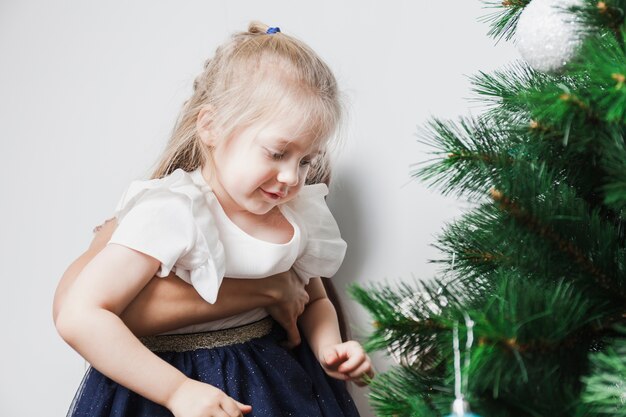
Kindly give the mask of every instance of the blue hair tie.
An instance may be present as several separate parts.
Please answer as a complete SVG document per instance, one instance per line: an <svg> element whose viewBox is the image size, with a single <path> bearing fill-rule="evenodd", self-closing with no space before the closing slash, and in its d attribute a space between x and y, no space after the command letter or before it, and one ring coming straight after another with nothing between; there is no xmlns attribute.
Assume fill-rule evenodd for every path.
<svg viewBox="0 0 626 417"><path fill-rule="evenodd" d="M266 32L266 34L273 34L281 32L280 28L278 27L269 27Z"/></svg>

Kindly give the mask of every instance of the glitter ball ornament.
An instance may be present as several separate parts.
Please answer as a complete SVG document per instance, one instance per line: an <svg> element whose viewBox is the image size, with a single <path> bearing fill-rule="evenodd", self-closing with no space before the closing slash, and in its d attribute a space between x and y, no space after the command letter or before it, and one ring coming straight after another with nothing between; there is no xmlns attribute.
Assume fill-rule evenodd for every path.
<svg viewBox="0 0 626 417"><path fill-rule="evenodd" d="M573 6L582 5L582 0L532 0L524 9L517 24L516 31L517 46L523 58L536 70L546 72L558 70L575 56L583 38L583 28L577 16L568 10Z"/></svg>

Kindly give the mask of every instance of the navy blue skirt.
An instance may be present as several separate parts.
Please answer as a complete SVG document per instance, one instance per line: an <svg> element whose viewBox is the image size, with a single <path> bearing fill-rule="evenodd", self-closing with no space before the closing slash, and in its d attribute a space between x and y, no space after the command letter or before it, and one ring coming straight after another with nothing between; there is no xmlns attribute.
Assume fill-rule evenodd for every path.
<svg viewBox="0 0 626 417"><path fill-rule="evenodd" d="M301 345L294 349L288 350L279 343L286 338L284 330L275 323L269 334L243 342L220 347L204 348L180 352L171 351L154 353L190 378L213 385L238 401L252 406L252 412L245 417L359 417L358 411L343 382L327 376L304 339ZM173 417L172 413L167 409L123 387L93 368L89 368L71 405L68 416L75 417Z"/></svg>

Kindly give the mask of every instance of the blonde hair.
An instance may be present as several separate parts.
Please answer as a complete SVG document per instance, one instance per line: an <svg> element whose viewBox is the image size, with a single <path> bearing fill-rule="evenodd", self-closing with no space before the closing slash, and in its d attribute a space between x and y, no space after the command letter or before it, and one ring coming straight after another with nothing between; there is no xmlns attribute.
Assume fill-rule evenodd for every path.
<svg viewBox="0 0 626 417"><path fill-rule="evenodd" d="M160 178L179 168L190 171L211 161L210 151L197 134L196 123L201 110L210 108L212 125L219 128L220 140L226 140L237 129L282 116L297 116L302 122L303 129L324 145L335 133L342 117L342 106L335 78L330 69L314 51L303 42L283 33L267 34L268 26L258 22L251 22L247 32L235 33L230 40L217 49L214 57L206 61L203 72L195 79L193 96L185 102L168 143L150 178ZM309 182L327 177L329 168L325 152L310 169Z"/></svg>

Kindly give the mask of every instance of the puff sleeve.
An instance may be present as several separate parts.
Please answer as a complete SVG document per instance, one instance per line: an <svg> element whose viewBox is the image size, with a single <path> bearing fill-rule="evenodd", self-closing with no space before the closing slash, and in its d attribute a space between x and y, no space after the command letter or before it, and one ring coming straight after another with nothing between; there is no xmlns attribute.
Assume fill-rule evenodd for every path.
<svg viewBox="0 0 626 417"><path fill-rule="evenodd" d="M118 226L108 243L122 245L146 254L158 260L161 264L157 273L158 277L167 277L172 270L182 279L192 285L205 300L211 303L215 302L224 274L225 267L223 246L219 240L215 224L202 193L193 183L185 171L179 170L161 179L133 182L118 205L116 212Z"/></svg>
<svg viewBox="0 0 626 417"><path fill-rule="evenodd" d="M342 264L347 248L346 242L342 238L337 224L325 201L325 197L328 193L328 187L324 184L316 184L304 187L293 203L293 209L297 214L303 226L304 245L293 267L300 277L307 281L313 277L332 277Z"/></svg>

